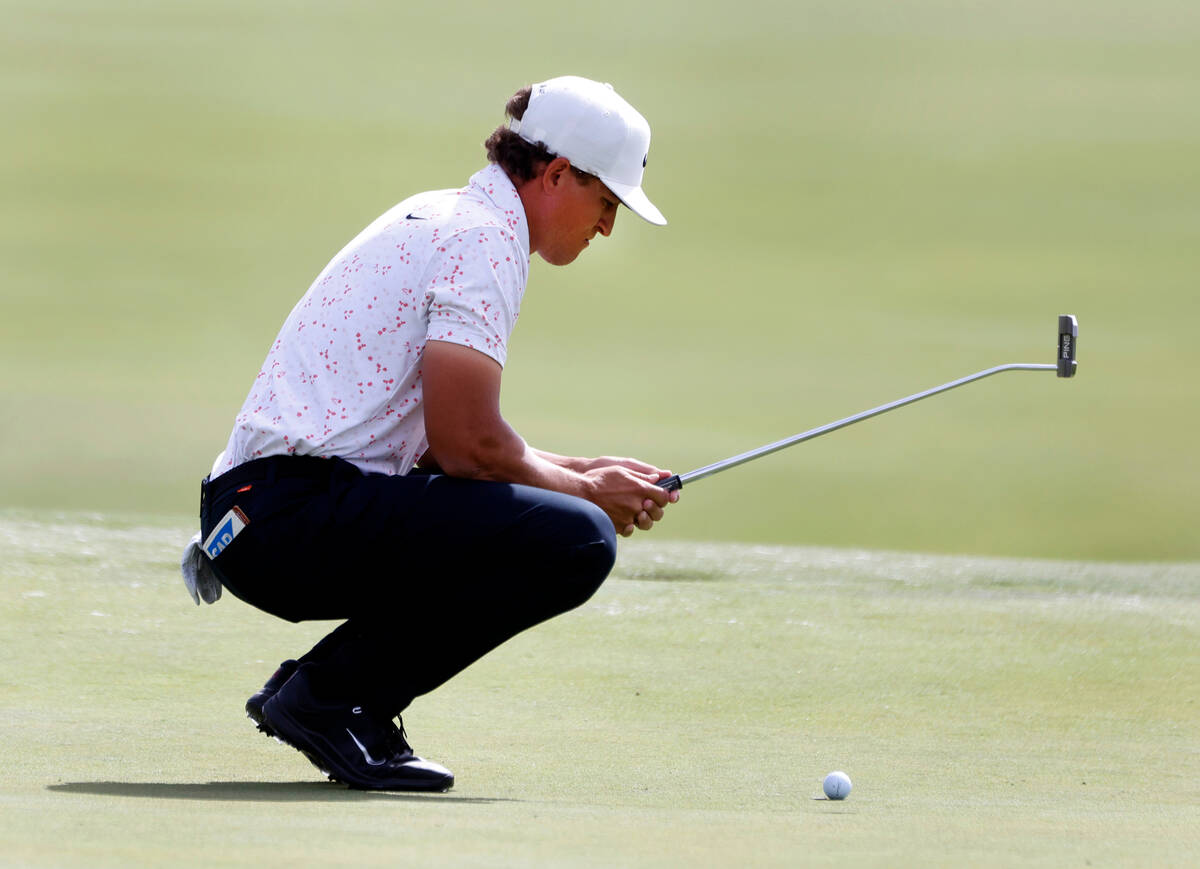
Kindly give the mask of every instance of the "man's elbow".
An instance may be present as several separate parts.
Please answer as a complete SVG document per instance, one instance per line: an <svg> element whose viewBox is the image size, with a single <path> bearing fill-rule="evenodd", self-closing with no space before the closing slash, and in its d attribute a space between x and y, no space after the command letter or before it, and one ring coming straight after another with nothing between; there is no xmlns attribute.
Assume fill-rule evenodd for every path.
<svg viewBox="0 0 1200 869"><path fill-rule="evenodd" d="M511 445L498 438L485 436L470 438L457 438L435 443L431 440L430 450L442 472L449 476L467 479L490 480L503 480L511 478L511 466L514 460L514 452Z"/></svg>

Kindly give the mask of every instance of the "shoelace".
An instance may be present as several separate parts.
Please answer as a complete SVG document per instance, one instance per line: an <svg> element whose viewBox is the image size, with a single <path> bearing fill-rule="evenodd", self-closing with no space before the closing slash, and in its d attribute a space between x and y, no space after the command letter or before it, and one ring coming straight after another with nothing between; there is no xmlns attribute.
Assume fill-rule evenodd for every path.
<svg viewBox="0 0 1200 869"><path fill-rule="evenodd" d="M390 752L394 752L402 760L407 760L414 756L412 749L407 741L402 719L392 719L385 725L388 729L386 740L386 745Z"/></svg>

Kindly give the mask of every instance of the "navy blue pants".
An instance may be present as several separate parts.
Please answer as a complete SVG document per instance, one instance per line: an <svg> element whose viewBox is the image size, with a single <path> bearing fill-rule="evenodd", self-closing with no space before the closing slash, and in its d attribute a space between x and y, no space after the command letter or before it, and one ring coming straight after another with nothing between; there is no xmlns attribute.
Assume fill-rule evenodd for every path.
<svg viewBox="0 0 1200 869"><path fill-rule="evenodd" d="M203 485L200 520L204 537L235 504L250 522L213 562L227 590L247 603L288 621L346 620L299 660L316 664L322 684L339 686L348 701L390 715L400 713L417 695L426 694L517 633L586 602L609 574L616 556L615 530L605 513L587 500L527 486L460 479L438 474L368 475L343 460L279 455L246 463Z"/></svg>

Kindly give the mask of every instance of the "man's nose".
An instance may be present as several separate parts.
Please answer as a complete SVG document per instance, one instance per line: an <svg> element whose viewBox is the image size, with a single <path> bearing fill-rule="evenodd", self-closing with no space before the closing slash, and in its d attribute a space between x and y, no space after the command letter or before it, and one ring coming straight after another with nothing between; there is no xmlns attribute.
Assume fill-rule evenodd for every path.
<svg viewBox="0 0 1200 869"><path fill-rule="evenodd" d="M615 208L603 214L597 225L597 231L606 237L610 236L615 224L616 210Z"/></svg>

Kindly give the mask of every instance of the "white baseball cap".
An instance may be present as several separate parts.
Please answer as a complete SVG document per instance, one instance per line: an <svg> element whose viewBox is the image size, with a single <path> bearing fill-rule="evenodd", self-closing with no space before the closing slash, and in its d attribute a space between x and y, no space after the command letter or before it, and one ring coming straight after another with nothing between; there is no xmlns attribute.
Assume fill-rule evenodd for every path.
<svg viewBox="0 0 1200 869"><path fill-rule="evenodd" d="M527 142L544 146L551 153L568 159L574 167L597 177L632 211L652 224L665 225L667 221L642 190L641 186L650 140L650 127L644 117L607 84L575 76L563 76L533 85L528 106L521 119L511 119L509 128Z"/></svg>

